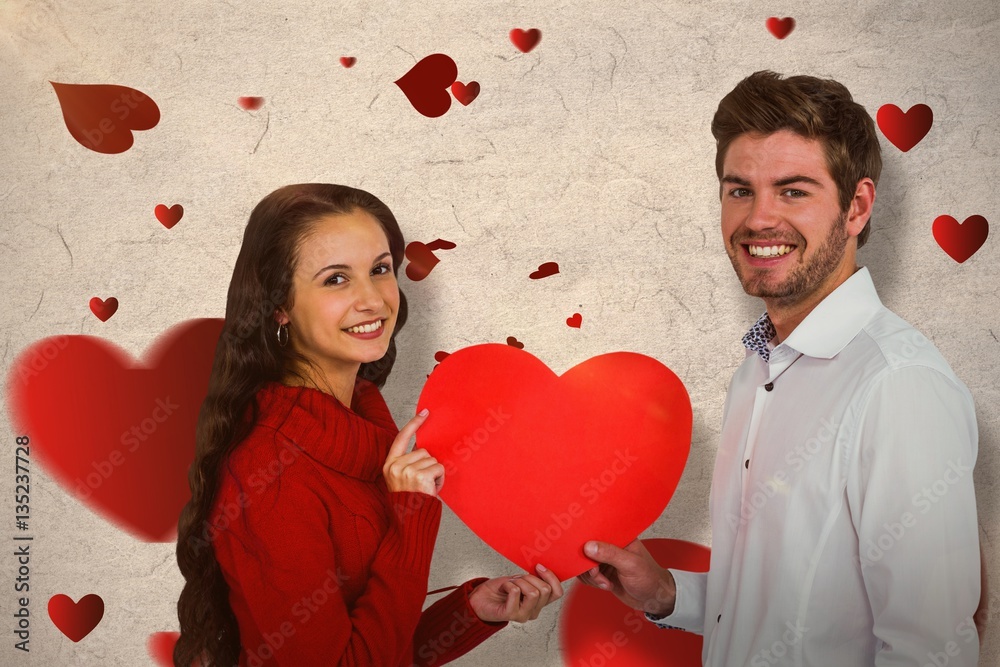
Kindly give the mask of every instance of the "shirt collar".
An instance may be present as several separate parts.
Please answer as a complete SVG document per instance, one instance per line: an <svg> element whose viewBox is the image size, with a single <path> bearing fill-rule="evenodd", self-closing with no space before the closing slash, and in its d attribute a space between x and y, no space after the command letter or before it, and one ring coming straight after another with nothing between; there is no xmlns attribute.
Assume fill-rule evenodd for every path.
<svg viewBox="0 0 1000 667"><path fill-rule="evenodd" d="M827 359L834 357L849 344L877 311L883 307L870 276L867 267L861 267L818 304L813 309L783 342L784 345L808 356ZM743 337L743 344L749 351L758 353L765 362L769 362L770 342L776 333L766 311Z"/></svg>

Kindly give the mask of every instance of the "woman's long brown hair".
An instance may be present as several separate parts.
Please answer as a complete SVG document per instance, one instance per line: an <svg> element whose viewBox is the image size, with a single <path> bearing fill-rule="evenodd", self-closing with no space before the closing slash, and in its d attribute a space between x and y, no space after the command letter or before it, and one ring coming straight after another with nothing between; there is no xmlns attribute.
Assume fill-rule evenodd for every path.
<svg viewBox="0 0 1000 667"><path fill-rule="evenodd" d="M195 459L189 471L191 498L179 517L177 551L178 566L186 581L178 602L180 633L173 655L176 667L231 667L239 662L240 640L236 619L228 600L229 591L210 541L215 532L209 521L219 484L221 471L233 449L248 435L259 417L255 395L268 381L278 381L290 374L296 374L310 362L292 350L292 344L282 348L277 342L274 312L278 307L290 308L292 279L301 242L320 218L360 210L370 213L382 226L388 239L396 275L404 255L404 240L393 214L380 200L363 190L331 184L299 184L282 187L262 199L251 212L229 286L224 327L218 342L207 394L198 417ZM390 373L396 354L395 337L406 321L407 303L401 291L397 319L387 352L380 360L360 365L359 375L381 387Z"/></svg>

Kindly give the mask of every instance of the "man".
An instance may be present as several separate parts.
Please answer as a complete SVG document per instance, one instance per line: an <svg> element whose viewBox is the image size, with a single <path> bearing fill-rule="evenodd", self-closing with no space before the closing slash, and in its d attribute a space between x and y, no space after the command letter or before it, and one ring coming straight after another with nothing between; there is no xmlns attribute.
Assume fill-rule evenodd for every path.
<svg viewBox="0 0 1000 667"><path fill-rule="evenodd" d="M625 548L589 541L584 552L603 565L579 577L586 583L609 590L657 624L704 634L703 664L720 667L773 665L858 666L865 665L976 666L980 647L973 619L980 597L980 551L973 474L979 440L972 396L929 340L881 304L867 269L856 267L856 250L865 243L882 163L873 120L840 83L804 76L784 78L766 70L749 76L721 101L712 124L720 183L722 235L728 255L746 293L762 298L767 310L742 339L748 353L729 386L710 497L713 551L708 574L661 568L637 540Z"/></svg>

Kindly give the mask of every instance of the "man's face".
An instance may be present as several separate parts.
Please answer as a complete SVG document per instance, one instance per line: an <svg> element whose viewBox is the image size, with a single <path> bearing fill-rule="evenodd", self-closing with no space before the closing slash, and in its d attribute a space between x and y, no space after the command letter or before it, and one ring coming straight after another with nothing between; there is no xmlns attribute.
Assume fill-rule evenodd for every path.
<svg viewBox="0 0 1000 667"><path fill-rule="evenodd" d="M727 252L745 291L750 295L773 300L782 305L790 305L807 299L846 271L848 276L854 270L854 253L844 253L850 237L846 224L847 216L839 208L837 188L828 170L822 145L819 140L805 138L789 130L782 130L768 135L743 134L731 143L724 159L721 187L721 227Z"/></svg>

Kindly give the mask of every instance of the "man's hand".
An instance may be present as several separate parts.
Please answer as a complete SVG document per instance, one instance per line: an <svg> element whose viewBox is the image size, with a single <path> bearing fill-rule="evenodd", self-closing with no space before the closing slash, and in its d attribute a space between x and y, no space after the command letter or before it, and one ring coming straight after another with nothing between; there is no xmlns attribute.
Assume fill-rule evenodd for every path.
<svg viewBox="0 0 1000 667"><path fill-rule="evenodd" d="M629 607L660 616L673 612L676 591L673 576L656 562L642 543L637 538L623 549L608 543L593 541L585 543L584 554L602 564L579 576L579 580L588 585L611 591Z"/></svg>

